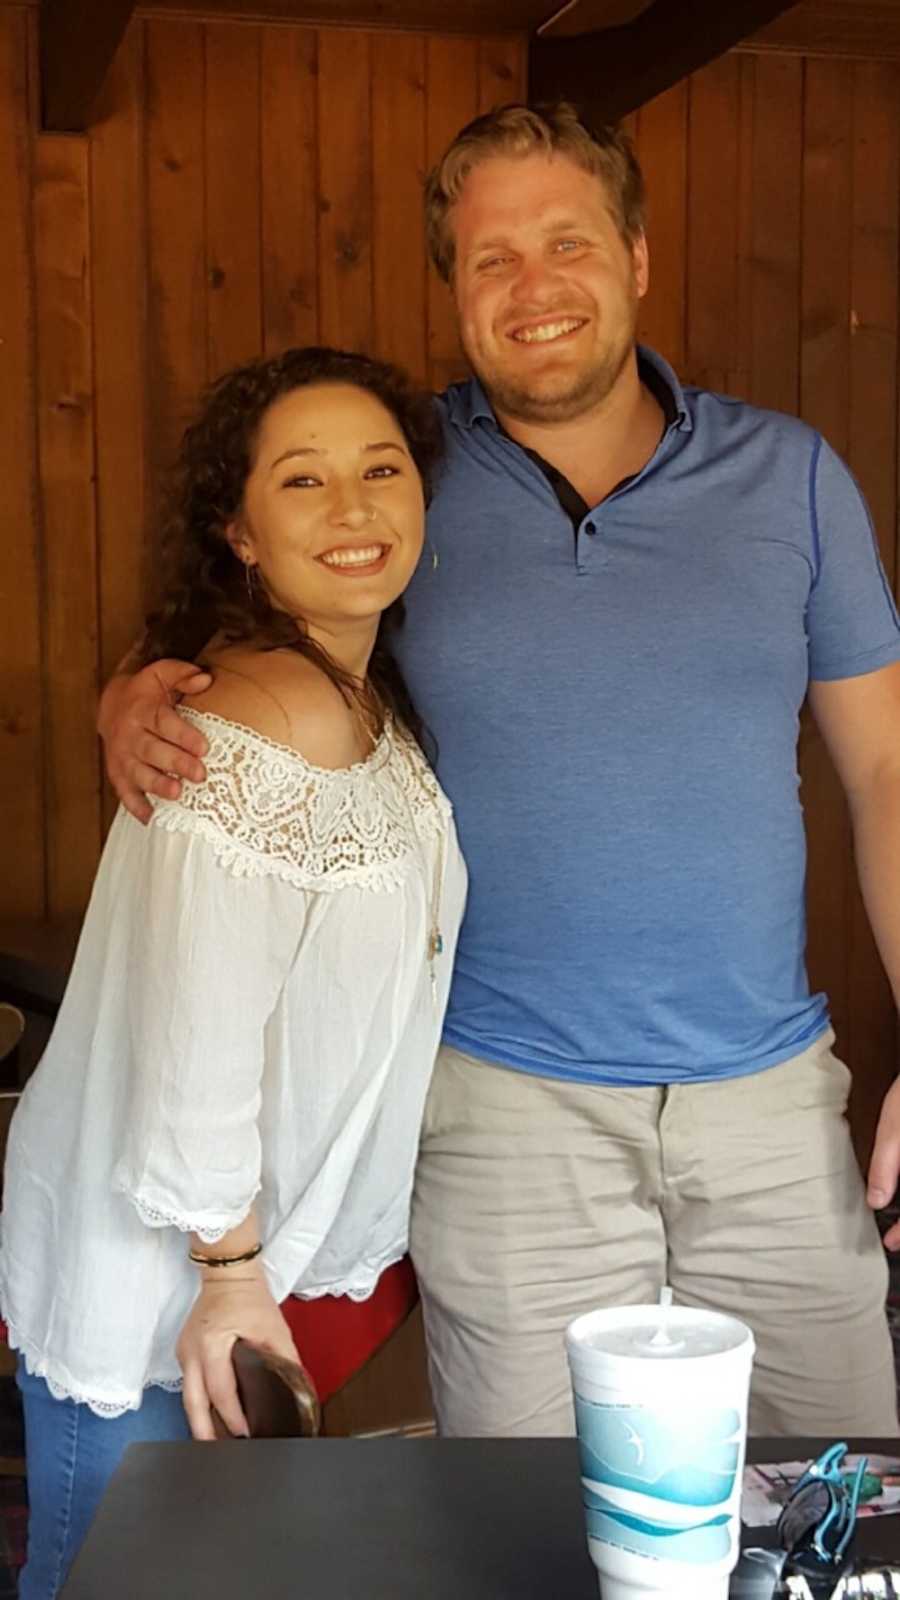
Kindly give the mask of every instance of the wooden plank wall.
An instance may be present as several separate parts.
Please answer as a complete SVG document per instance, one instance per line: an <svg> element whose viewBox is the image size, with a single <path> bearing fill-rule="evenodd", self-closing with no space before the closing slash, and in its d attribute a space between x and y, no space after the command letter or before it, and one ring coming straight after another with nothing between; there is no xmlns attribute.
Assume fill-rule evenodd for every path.
<svg viewBox="0 0 900 1600"><path fill-rule="evenodd" d="M735 51L640 110L629 122L650 188L651 289L642 316L641 335L671 359L685 379L801 416L818 428L855 471L871 506L885 568L898 591L898 153L900 149L900 65ZM814 725L805 717L801 737L802 788L809 841L809 954L812 981L830 994L839 1048L856 1075L852 1117L858 1149L864 1156L870 1146L878 1104L898 1064L895 1008L869 932L855 880L845 803Z"/></svg>
<svg viewBox="0 0 900 1600"><path fill-rule="evenodd" d="M423 381L440 384L463 369L443 289L428 284L421 218L421 189L426 163L462 118L524 93L525 42L517 37L465 37L146 17L133 22L114 63L88 137L36 133L35 11L0 0L0 371L4 557L0 582L0 916L60 917L85 905L111 803L103 789L94 726L96 692L136 634L153 563L153 515L160 479L199 387L222 369L261 351L317 341L367 349L405 364Z"/></svg>

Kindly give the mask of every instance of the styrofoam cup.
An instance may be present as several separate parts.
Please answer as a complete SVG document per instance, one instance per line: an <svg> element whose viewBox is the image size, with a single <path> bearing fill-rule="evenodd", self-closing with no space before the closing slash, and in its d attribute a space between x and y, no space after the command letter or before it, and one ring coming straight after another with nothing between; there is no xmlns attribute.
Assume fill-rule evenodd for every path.
<svg viewBox="0 0 900 1600"><path fill-rule="evenodd" d="M566 1330L566 1345L573 1385L589 1550L599 1575L601 1600L727 1600L729 1577L739 1555L741 1485L745 1453L747 1407L754 1343L750 1329L735 1318L692 1307L645 1305L600 1310L578 1317Z"/></svg>

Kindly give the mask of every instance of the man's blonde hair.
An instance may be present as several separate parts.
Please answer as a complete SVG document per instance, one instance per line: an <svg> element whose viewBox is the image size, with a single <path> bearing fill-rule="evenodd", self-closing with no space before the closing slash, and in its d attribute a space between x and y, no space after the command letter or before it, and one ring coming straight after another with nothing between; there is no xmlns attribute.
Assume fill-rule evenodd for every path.
<svg viewBox="0 0 900 1600"><path fill-rule="evenodd" d="M536 153L550 157L560 153L603 182L620 233L629 247L643 233L645 218L645 189L643 175L627 135L608 125L592 131L581 121L573 104L563 102L531 108L523 104L507 104L473 120L461 130L427 178L425 192L425 220L428 251L441 278L449 283L455 266L455 242L449 216L472 169L482 161L496 155L523 157Z"/></svg>

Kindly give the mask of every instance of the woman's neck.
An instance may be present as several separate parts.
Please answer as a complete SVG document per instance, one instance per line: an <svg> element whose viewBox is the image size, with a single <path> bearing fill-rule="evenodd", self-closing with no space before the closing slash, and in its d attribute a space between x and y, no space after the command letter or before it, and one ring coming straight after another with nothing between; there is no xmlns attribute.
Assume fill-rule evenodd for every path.
<svg viewBox="0 0 900 1600"><path fill-rule="evenodd" d="M367 619L363 622L341 625L306 623L305 628L308 637L328 654L329 658L340 668L361 681L365 680L378 633L378 620Z"/></svg>

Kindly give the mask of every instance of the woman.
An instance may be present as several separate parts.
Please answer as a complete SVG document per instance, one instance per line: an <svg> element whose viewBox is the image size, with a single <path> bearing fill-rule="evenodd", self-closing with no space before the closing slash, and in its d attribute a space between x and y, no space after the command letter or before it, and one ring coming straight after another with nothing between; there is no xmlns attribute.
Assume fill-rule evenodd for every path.
<svg viewBox="0 0 900 1600"><path fill-rule="evenodd" d="M0 1293L25 1405L32 1530L22 1600L47 1600L57 1592L125 1444L139 1438L213 1438L213 1405L233 1433L246 1433L229 1357L236 1336L296 1355L280 1302L291 1294L369 1296L384 1269L403 1255L420 1116L440 1029L466 881L448 807L417 743L421 729L385 640L421 550L425 505L439 446L431 402L386 365L329 350L306 350L251 364L220 379L184 440L169 536L171 576L143 644L143 660L191 651L205 640L214 682L187 713L210 739L206 781L176 801L157 801L149 828L120 811L103 855L67 994L48 1050L14 1117L7 1158Z"/></svg>

